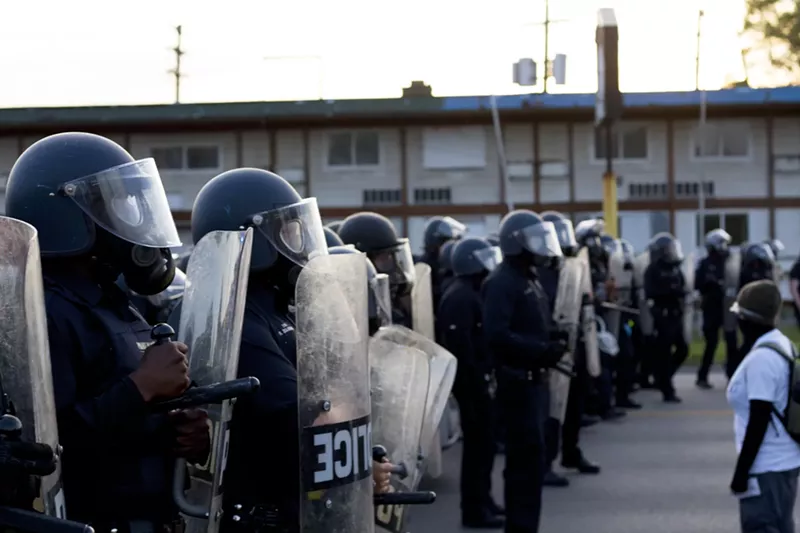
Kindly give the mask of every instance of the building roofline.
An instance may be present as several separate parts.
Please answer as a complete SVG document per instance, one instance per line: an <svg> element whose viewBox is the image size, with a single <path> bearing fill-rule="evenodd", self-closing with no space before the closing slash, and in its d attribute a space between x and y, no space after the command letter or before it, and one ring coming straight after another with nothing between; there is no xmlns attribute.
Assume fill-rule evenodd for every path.
<svg viewBox="0 0 800 533"><path fill-rule="evenodd" d="M258 127L280 127L341 124L348 122L375 122L394 121L398 123L468 121L482 122L489 119L491 96L455 96L451 97L413 97L386 99L330 100L283 102L245 102L77 107L14 108L0 109L0 134L78 128L105 130L130 130L165 127L185 128ZM496 104L501 113L510 120L591 120L594 114L595 94L525 94L496 96ZM734 88L706 92L705 96L710 116L762 115L778 112L800 112L800 85L767 89ZM669 115L690 116L700 107L702 98L701 92L629 93L624 95L625 118L640 118Z"/></svg>

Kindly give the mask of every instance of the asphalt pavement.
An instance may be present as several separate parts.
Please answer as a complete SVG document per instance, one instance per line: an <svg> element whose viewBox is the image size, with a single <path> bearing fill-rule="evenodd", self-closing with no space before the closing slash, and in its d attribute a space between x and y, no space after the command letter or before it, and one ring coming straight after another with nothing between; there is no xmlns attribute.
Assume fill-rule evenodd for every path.
<svg viewBox="0 0 800 533"><path fill-rule="evenodd" d="M704 392L694 387L694 373L684 372L676 377L676 387L684 402L678 406L661 403L660 395L652 391L638 391L634 397L645 407L617 421L600 423L582 431L582 447L586 456L602 466L602 474L595 476L566 473L572 484L567 488L545 488L541 533L730 533L738 531L738 505L728 488L736 457L732 429L732 414L725 401L725 378L721 373L711 376L716 389ZM409 528L412 533L447 533L465 531L460 525L458 486L460 463L460 444L444 453L444 473L441 478L427 482L423 488L437 492L437 500L433 505L413 508ZM493 491L498 502L502 502L502 482L503 456L498 454L495 466Z"/></svg>

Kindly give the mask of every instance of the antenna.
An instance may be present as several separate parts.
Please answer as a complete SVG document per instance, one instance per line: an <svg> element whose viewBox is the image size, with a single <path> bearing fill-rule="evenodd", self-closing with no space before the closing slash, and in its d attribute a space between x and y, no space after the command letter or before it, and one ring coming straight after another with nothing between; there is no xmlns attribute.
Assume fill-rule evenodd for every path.
<svg viewBox="0 0 800 533"><path fill-rule="evenodd" d="M544 65L542 79L543 93L547 93L548 85L548 80L552 75L557 85L565 85L566 63L567 56L564 54L557 54L551 62L549 55L550 54L549 43L549 33L551 24L566 22L568 21L564 19L552 20L550 17L549 0L545 0L545 18L543 22L539 23L526 24L523 26L544 26ZM532 86L537 84L537 66L535 61L530 58L523 58L514 64L514 83L523 86Z"/></svg>
<svg viewBox="0 0 800 533"><path fill-rule="evenodd" d="M175 54L175 67L168 72L174 76L175 82L175 103L179 105L180 101L181 79L183 75L181 68L181 58L185 53L182 48L182 26L178 25L175 29L177 34L177 45L172 50Z"/></svg>

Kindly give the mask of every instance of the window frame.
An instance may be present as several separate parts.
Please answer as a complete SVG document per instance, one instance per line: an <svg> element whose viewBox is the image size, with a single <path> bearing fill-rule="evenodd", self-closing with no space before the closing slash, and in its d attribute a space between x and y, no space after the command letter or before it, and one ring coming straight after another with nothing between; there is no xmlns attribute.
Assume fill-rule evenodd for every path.
<svg viewBox="0 0 800 533"><path fill-rule="evenodd" d="M624 149L624 144L621 139L625 133L637 129L644 129L646 138L645 141L647 155L643 158L633 158L615 157L611 160L615 163L632 164L646 164L651 162L652 155L650 139L650 128L648 123L628 122L630 123L618 123L614 133L617 137L617 145ZM590 164L597 165L605 164L607 158L603 157L598 159L596 151L598 138L598 130L592 125L591 132L591 143L589 143L589 152Z"/></svg>
<svg viewBox="0 0 800 533"><path fill-rule="evenodd" d="M161 143L147 143L148 158L153 158L152 150L159 149L182 148L182 169L165 169L159 168L159 173L170 173L193 174L213 172L220 172L225 168L224 159L224 149L222 145L211 142L192 142L188 143L176 142L165 142ZM189 148L216 148L218 157L217 160L218 166L214 168L194 169L187 168L188 158L188 152Z"/></svg>
<svg viewBox="0 0 800 533"><path fill-rule="evenodd" d="M724 209L713 209L707 210L703 213L695 212L695 234L697 239L698 247L704 247L704 242L705 234L716 228L708 227L702 229L706 232L701 235L700 231L699 216L711 217L719 217L720 224L719 227L730 233L733 238L732 246L738 246L750 240L752 228L750 224L750 212L746 210L742 211L736 210L729 211ZM731 233L727 226L727 219L729 216L736 217L744 217L746 230L747 234L743 241L737 243L736 236Z"/></svg>
<svg viewBox="0 0 800 533"><path fill-rule="evenodd" d="M726 129L737 126L743 131L746 137L747 149L747 154L743 156L726 156L721 153L711 156L697 155L695 149L698 145L700 129L697 124L693 128L689 140L689 160L694 163L726 163L749 162L753 160L754 143L753 132L750 124L745 121L709 121L707 125L713 127L717 131L721 130L723 125ZM718 153L723 146L718 144ZM720 144L723 138L721 135L719 139Z"/></svg>
<svg viewBox="0 0 800 533"><path fill-rule="evenodd" d="M381 140L381 133L379 129L367 128L357 129L338 129L325 131L324 136L324 149L322 154L323 162L323 168L328 172L371 172L383 168L385 156ZM378 164L373 164L360 165L354 163L356 146L355 136L362 133L368 133L376 135L377 139L378 157ZM351 165L330 165L330 158L331 140L334 135L339 135L341 134L347 134L351 135L350 145L351 153Z"/></svg>

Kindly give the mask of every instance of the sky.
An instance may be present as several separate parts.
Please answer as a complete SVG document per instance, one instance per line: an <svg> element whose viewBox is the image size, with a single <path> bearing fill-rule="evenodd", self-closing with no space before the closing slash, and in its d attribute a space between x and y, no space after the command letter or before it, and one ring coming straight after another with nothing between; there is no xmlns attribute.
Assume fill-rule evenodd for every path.
<svg viewBox="0 0 800 533"><path fill-rule="evenodd" d="M541 87L519 87L512 83L512 63L527 56L542 64L544 49L545 0L406 0L398 3L375 0L136 0L5 0L0 21L0 107L70 106L174 103L174 77L168 72L174 65L175 25L183 26L182 102L293 100L398 97L411 80L423 80L433 87L434 96L541 92ZM548 84L549 93L596 91L596 48L594 36L598 7L614 7L620 29L620 88L626 92L693 90L695 86L695 61L698 9L703 8L700 87L711 90L744 76L739 35L744 12L744 0L552 0L550 10L551 24L550 54L567 54L566 85ZM754 85L780 84L781 80L759 68L749 68L750 77Z"/></svg>

